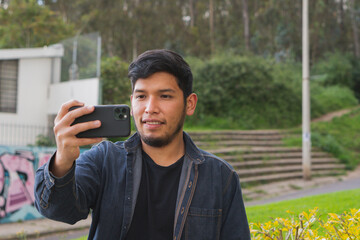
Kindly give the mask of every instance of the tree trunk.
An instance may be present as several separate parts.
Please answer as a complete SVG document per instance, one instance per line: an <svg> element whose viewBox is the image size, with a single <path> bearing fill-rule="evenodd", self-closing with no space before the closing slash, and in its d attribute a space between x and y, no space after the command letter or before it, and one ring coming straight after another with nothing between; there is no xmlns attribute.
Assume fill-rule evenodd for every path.
<svg viewBox="0 0 360 240"><path fill-rule="evenodd" d="M194 4L194 0L189 0L189 4L190 18L190 27L194 27L195 25L195 19Z"/></svg>
<svg viewBox="0 0 360 240"><path fill-rule="evenodd" d="M354 0L350 0L350 9L351 19L353 31L353 36L355 49L355 54L356 58L360 58L360 50L359 35L356 21L355 10L355 2Z"/></svg>
<svg viewBox="0 0 360 240"><path fill-rule="evenodd" d="M245 47L246 51L250 51L250 40L249 23L248 5L248 4L247 0L242 0L243 9L243 13L244 29L244 33Z"/></svg>
<svg viewBox="0 0 360 240"><path fill-rule="evenodd" d="M215 46L214 33L214 11L213 0L209 0L209 17L210 33L210 40L211 50L211 54L214 54L215 50Z"/></svg>
<svg viewBox="0 0 360 240"><path fill-rule="evenodd" d="M138 55L137 44L137 36L135 32L133 35L133 41L132 56L133 60L134 60L136 59Z"/></svg>

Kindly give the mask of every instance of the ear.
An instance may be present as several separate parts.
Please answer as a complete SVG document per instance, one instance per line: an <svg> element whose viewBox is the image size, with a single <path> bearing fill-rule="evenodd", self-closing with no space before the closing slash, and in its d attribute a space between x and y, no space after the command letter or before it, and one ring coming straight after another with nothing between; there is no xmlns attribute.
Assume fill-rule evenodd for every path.
<svg viewBox="0 0 360 240"><path fill-rule="evenodd" d="M196 94L194 93L193 93L189 95L186 100L186 113L189 117L190 116L194 114L197 102L198 99Z"/></svg>

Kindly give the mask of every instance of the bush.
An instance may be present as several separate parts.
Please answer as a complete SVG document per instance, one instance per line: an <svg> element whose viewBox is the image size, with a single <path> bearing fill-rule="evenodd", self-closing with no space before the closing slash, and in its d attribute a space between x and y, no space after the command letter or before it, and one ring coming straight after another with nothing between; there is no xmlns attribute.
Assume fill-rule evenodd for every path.
<svg viewBox="0 0 360 240"><path fill-rule="evenodd" d="M352 57L351 60L352 65L353 69L352 73L353 83L353 90L357 99L360 101L360 61L356 57Z"/></svg>
<svg viewBox="0 0 360 240"><path fill-rule="evenodd" d="M113 57L111 58L106 58L102 59L101 66L102 93L102 104L129 104L130 102L131 89L131 85L130 81L127 76L128 70L128 64L117 57Z"/></svg>
<svg viewBox="0 0 360 240"><path fill-rule="evenodd" d="M351 62L348 56L347 56L342 53L336 52L334 53L327 53L323 59L314 65L313 70L312 68L313 74L311 75L317 75L319 76L313 80L321 81L324 86L335 85L339 85L346 86L353 90L354 83L352 77L352 73L353 67Z"/></svg>
<svg viewBox="0 0 360 240"><path fill-rule="evenodd" d="M295 125L299 123L301 111L301 103L300 96L295 95L293 91L282 83L274 81L271 72L272 62L266 60L258 57L226 57L220 56L212 59L206 63L194 73L194 88L199 97L197 113L194 118L193 123L199 123L204 124L208 118L218 118L223 119L227 123L225 128L241 128L245 129L264 128L281 128Z"/></svg>
<svg viewBox="0 0 360 240"><path fill-rule="evenodd" d="M326 113L346 108L357 105L358 101L355 96L352 90L348 86L340 85L325 85L324 82L325 76L323 75L312 77L310 84L311 110L311 117L316 118ZM274 81L282 83L293 90L294 94L301 97L302 95L302 81L301 64L294 62L285 62L273 65L272 70L273 68L272 74ZM360 92L360 70L359 72L359 94ZM326 65L325 60L322 64Z"/></svg>
<svg viewBox="0 0 360 240"><path fill-rule="evenodd" d="M354 94L348 87L342 86L336 85L338 86L329 86L325 87L315 83L313 83L311 89L311 101L312 99L311 108L311 112L312 118L318 117L326 113L334 111L339 109L343 109L357 105L358 101L354 95Z"/></svg>
<svg viewBox="0 0 360 240"><path fill-rule="evenodd" d="M277 218L264 224L258 223L251 223L250 228L252 239L257 240L263 239L267 240L274 239L281 239L285 240L290 239L298 240L305 239L326 239L342 239L356 239L360 234L360 209L353 209L340 215L333 213L329 213L326 223L318 215L318 208L316 208L308 211L310 213L303 212L298 216L291 215L290 218Z"/></svg>

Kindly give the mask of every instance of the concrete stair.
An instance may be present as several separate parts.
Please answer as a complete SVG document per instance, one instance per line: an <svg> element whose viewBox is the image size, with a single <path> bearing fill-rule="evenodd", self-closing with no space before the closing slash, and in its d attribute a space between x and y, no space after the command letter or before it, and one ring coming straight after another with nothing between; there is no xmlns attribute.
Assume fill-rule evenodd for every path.
<svg viewBox="0 0 360 240"><path fill-rule="evenodd" d="M222 158L228 162L234 167L238 174L243 187L272 182L277 181L285 181L302 178L302 149L298 147L285 147L282 140L290 133L285 131L275 130L256 130L254 131L229 131L189 132L190 135L198 146ZM312 177L319 177L340 175L345 173L345 165L341 163L331 155L313 147L312 152Z"/></svg>

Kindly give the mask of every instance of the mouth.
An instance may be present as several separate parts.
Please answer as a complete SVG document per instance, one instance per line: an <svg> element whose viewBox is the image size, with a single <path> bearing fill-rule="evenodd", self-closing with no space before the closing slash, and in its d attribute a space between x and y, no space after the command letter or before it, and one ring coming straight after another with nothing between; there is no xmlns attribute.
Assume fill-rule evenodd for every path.
<svg viewBox="0 0 360 240"><path fill-rule="evenodd" d="M156 121L155 121L143 121L143 123L151 125L159 125L163 123Z"/></svg>
<svg viewBox="0 0 360 240"><path fill-rule="evenodd" d="M155 119L144 119L143 121L142 119L142 124L143 124L149 128L154 128L159 127L164 124L165 124L165 122Z"/></svg>

